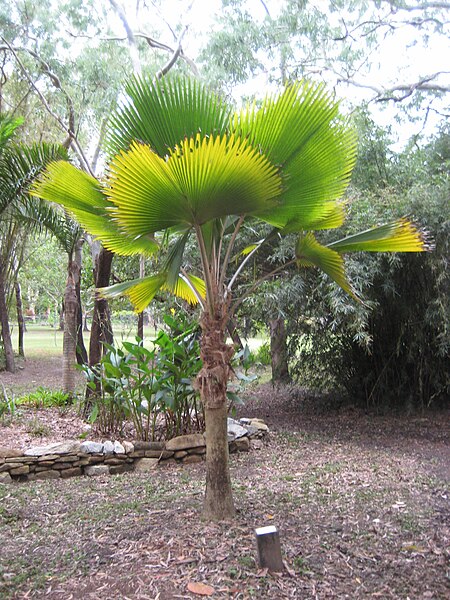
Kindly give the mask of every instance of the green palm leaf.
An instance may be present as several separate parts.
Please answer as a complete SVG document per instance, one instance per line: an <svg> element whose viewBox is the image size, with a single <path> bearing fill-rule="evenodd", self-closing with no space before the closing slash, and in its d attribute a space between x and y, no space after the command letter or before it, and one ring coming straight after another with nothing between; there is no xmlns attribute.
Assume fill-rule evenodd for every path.
<svg viewBox="0 0 450 600"><path fill-rule="evenodd" d="M349 282L345 274L344 261L338 252L331 249L320 244L311 232L308 233L300 237L297 243L296 249L297 265L305 267L316 266L328 275L345 291L354 297L357 297Z"/></svg>
<svg viewBox="0 0 450 600"><path fill-rule="evenodd" d="M289 86L277 97L268 97L258 111L255 107L242 112L233 119L232 127L239 135L248 136L250 144L259 146L272 163L279 165L283 176L284 189L281 202L277 208L268 212L259 212L256 216L278 227L288 227L291 232L310 228L333 210L336 202L346 189L356 157L356 138L354 133L338 116L338 104L332 100L321 85L303 82Z"/></svg>
<svg viewBox="0 0 450 600"><path fill-rule="evenodd" d="M357 251L388 252L420 252L432 248L424 232L416 228L412 222L406 219L402 219L353 235L349 236L341 240L328 244L328 247L341 253Z"/></svg>
<svg viewBox="0 0 450 600"><path fill-rule="evenodd" d="M163 290L168 291L192 304L196 304L198 300L197 296L192 289L194 286L198 295L203 298L206 292L204 282L200 279L191 275L187 276L180 276L177 281L173 286L169 285L167 281L167 273L162 272L154 275L121 283L105 288L100 288L96 291L101 297L110 299L125 296L129 298L134 307L136 312L142 312L154 298L158 291ZM189 281L185 281L188 277Z"/></svg>
<svg viewBox="0 0 450 600"><path fill-rule="evenodd" d="M196 80L184 78L173 78L169 76L155 82L147 78L134 77L128 83L125 90L128 96L127 100L112 117L107 140L107 148L112 155L129 148L133 141L149 144L158 155L163 157L186 137L191 138L200 132L204 135L216 135L224 133L229 122L231 113L230 107L206 87Z"/></svg>
<svg viewBox="0 0 450 600"><path fill-rule="evenodd" d="M134 144L128 152L123 152L115 158L111 165L111 188L108 194L116 207L112 215L131 236L136 237L151 234L160 230L176 226L196 226L229 214L246 214L275 206L281 189L281 182L276 169L264 156L241 140L230 137L198 137L188 138L176 147L167 160L162 159L147 146Z"/></svg>
<svg viewBox="0 0 450 600"><path fill-rule="evenodd" d="M76 168L67 161L52 162L48 167L44 175L31 189L31 194L42 199L60 204L69 211L88 232L100 239L106 248L119 254L128 255L139 253L150 255L154 253L158 246L151 237L143 237L136 239L125 235L111 216L111 210L115 207L107 198L99 182L94 178Z"/></svg>

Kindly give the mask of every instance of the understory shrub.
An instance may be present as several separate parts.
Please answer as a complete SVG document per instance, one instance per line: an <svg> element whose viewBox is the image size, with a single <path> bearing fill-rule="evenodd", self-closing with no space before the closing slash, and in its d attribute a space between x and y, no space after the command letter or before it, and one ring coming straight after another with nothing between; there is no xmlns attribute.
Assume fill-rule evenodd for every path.
<svg viewBox="0 0 450 600"><path fill-rule="evenodd" d="M192 383L200 367L199 334L198 324L188 322L187 317L166 315L163 320L167 328L159 332L150 349L146 348L141 340L136 339L136 343L124 342L121 349L106 345L107 351L99 364L93 367L85 366L80 367L87 377L87 384L92 390L95 398L90 418L103 434L122 433L125 420L131 421L134 426L136 438L142 440L154 440L158 437L170 438L181 434L203 429L203 415L198 394Z"/></svg>

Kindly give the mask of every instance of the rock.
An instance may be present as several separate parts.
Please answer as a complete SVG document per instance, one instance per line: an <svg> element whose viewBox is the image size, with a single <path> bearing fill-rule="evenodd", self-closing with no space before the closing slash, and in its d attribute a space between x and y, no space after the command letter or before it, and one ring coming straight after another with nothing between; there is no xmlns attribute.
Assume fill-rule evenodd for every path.
<svg viewBox="0 0 450 600"><path fill-rule="evenodd" d="M0 465L0 473L4 472L9 471L15 466L14 463L6 463L2 465Z"/></svg>
<svg viewBox="0 0 450 600"><path fill-rule="evenodd" d="M182 464L193 464L202 462L203 460L202 456L193 454L191 456L191 454L183 458L182 462L184 463Z"/></svg>
<svg viewBox="0 0 450 600"><path fill-rule="evenodd" d="M0 458L10 458L19 457L23 455L23 451L19 450L2 447L0 447Z"/></svg>
<svg viewBox="0 0 450 600"><path fill-rule="evenodd" d="M120 442L116 441L115 440L113 447L113 452L116 454L125 454L125 449L123 445Z"/></svg>
<svg viewBox="0 0 450 600"><path fill-rule="evenodd" d="M205 439L203 434L187 434L189 435L184 435L173 438L167 441L165 446L167 450L175 451L188 449L192 448L205 446Z"/></svg>
<svg viewBox="0 0 450 600"><path fill-rule="evenodd" d="M145 456L145 455L147 451L143 450L135 450L128 455L128 456L132 458L146 457ZM149 450L148 452L150 452Z"/></svg>
<svg viewBox="0 0 450 600"><path fill-rule="evenodd" d="M38 461L38 457L28 457L23 456L19 457L9 458L5 459L5 463L8 464L20 463L23 464L30 464Z"/></svg>
<svg viewBox="0 0 450 600"><path fill-rule="evenodd" d="M29 465L21 465L23 466L16 467L10 470L10 475L17 475L28 474L30 470L30 469Z"/></svg>
<svg viewBox="0 0 450 600"><path fill-rule="evenodd" d="M61 474L59 471L53 470L46 470L36 473L34 477L37 479L48 480L50 480L60 478Z"/></svg>
<svg viewBox="0 0 450 600"><path fill-rule="evenodd" d="M61 458L61 456L57 454L49 454L51 455L46 455L38 457L37 456L37 461L40 463L49 462L51 463L60 458Z"/></svg>
<svg viewBox="0 0 450 600"><path fill-rule="evenodd" d="M116 456L112 456L105 459L104 463L110 465L114 465L116 466L121 464L125 461L125 457L121 458L120 458Z"/></svg>
<svg viewBox="0 0 450 600"><path fill-rule="evenodd" d="M0 484L12 483L12 479L9 473L5 472L1 472L0 475Z"/></svg>
<svg viewBox="0 0 450 600"><path fill-rule="evenodd" d="M236 447L238 451L249 451L250 449L250 441L248 437L243 437L236 440L235 441Z"/></svg>
<svg viewBox="0 0 450 600"><path fill-rule="evenodd" d="M260 419L252 419L250 423L251 426L254 427L259 430L264 432L268 432L269 430L268 426Z"/></svg>
<svg viewBox="0 0 450 600"><path fill-rule="evenodd" d="M90 441L84 441L80 446L80 450L81 452L90 454L93 453L102 453L103 451L103 443L96 442Z"/></svg>
<svg viewBox="0 0 450 600"><path fill-rule="evenodd" d="M134 451L134 444L128 441L123 441L122 444L125 450L126 454L129 454Z"/></svg>
<svg viewBox="0 0 450 600"><path fill-rule="evenodd" d="M145 450L144 452L144 456L148 458L160 458L162 453L162 450Z"/></svg>
<svg viewBox="0 0 450 600"><path fill-rule="evenodd" d="M65 470L61 472L61 478L63 478L63 479L72 477L77 476L81 476L82 474L82 469L79 467L74 467Z"/></svg>
<svg viewBox="0 0 450 600"><path fill-rule="evenodd" d="M227 422L227 429L229 441L237 439L248 435L247 429L241 425L236 421L228 417Z"/></svg>
<svg viewBox="0 0 450 600"><path fill-rule="evenodd" d="M152 471L156 468L157 468L159 461L157 458L142 458L135 461L135 470L139 472L147 472Z"/></svg>
<svg viewBox="0 0 450 600"><path fill-rule="evenodd" d="M182 450L174 452L174 458L177 459L181 459L188 455L188 452L184 450Z"/></svg>
<svg viewBox="0 0 450 600"><path fill-rule="evenodd" d="M110 473L111 475L125 473L133 470L133 465L129 464L124 464L120 465L110 466Z"/></svg>
<svg viewBox="0 0 450 600"><path fill-rule="evenodd" d="M200 447L196 448L193 448L188 450L188 454L194 454L201 455L206 454L206 447Z"/></svg>
<svg viewBox="0 0 450 600"><path fill-rule="evenodd" d="M165 442L141 441L135 441L134 444L134 449L137 450L143 450L147 451L152 450L163 450L165 446Z"/></svg>
<svg viewBox="0 0 450 600"><path fill-rule="evenodd" d="M75 462L78 460L78 456L74 455L67 455L63 456L58 456L57 461L58 459L58 463L66 463Z"/></svg>
<svg viewBox="0 0 450 600"><path fill-rule="evenodd" d="M36 456L55 455L72 454L77 453L80 449L81 443L75 440L65 441L67 442L54 443L47 446L41 446L33 447L25 451L23 455L30 456Z"/></svg>
<svg viewBox="0 0 450 600"><path fill-rule="evenodd" d="M112 441L108 440L104 442L103 446L103 450L104 454L113 454L114 452L114 445Z"/></svg>
<svg viewBox="0 0 450 600"><path fill-rule="evenodd" d="M84 474L88 476L97 476L107 474L109 474L109 467L110 466L101 464L102 465L96 465L88 466L84 468Z"/></svg>

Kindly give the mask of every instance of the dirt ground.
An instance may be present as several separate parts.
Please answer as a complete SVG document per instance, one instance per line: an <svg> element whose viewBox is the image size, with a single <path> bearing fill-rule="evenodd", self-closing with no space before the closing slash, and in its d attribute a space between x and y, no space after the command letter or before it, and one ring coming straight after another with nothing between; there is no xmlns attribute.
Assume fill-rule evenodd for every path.
<svg viewBox="0 0 450 600"><path fill-rule="evenodd" d="M272 431L262 448L231 456L231 468L237 516L231 523L209 524L200 519L205 474L203 465L169 465L149 475L134 473L105 477L0 485L0 598L101 599L142 599L167 600L174 598L253 599L430 599L443 600L450 596L449 447L449 412L410 417L374 416L353 408L336 411L318 402L312 402L301 390L286 388L273 389L270 384L252 390L242 414L264 418ZM285 572L274 575L258 567L253 528L273 524L280 530ZM23 369L22 377L0 374L5 387L17 384L25 386L39 375L39 385L52 387L44 373L55 376L56 364ZM60 418L57 411L50 415L36 414L51 428L59 421L66 421L57 435L71 435L84 425L67 412ZM14 427L0 427L0 446L5 446L5 431Z"/></svg>

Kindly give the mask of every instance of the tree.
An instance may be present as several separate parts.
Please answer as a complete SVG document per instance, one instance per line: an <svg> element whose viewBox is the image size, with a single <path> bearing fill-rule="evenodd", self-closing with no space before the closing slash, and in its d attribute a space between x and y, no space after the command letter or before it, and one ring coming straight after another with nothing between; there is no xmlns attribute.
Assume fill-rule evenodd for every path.
<svg viewBox="0 0 450 600"><path fill-rule="evenodd" d="M15 365L8 320L8 290L12 293L18 270L21 266L23 255L23 248L28 232L37 231L54 218L54 210L46 203L29 198L28 190L34 179L49 161L68 157L63 148L57 145L37 144L29 146L13 143L16 132L23 120L0 114L0 310L2 329L2 337L6 361L6 369L14 373Z"/></svg>
<svg viewBox="0 0 450 600"><path fill-rule="evenodd" d="M100 188L98 181L65 162L53 163L32 193L38 197L60 203L72 213L88 231L100 237L107 248L125 254L162 252L158 272L142 279L116 285L101 292L107 297L126 293L138 311L146 307L159 290L167 290L201 306L201 356L203 365L196 380L205 411L206 437L206 488L204 512L208 519L229 519L234 513L228 461L227 424L227 383L231 374L230 362L234 349L226 343L226 326L242 302L265 280L275 277L292 265L319 267L349 293L354 294L345 274L342 253L356 250L385 251L397 250L420 251L427 247L422 235L406 220L399 221L323 246L312 232L341 226L345 214L339 200L348 183L355 160L355 136L339 113L338 106L321 86L304 82L289 86L277 96L266 98L260 109L252 105L237 114L227 103L196 81L179 79L152 82L144 78L133 78L126 88L128 98L112 119L108 142L112 157L107 179ZM251 256L275 235L281 236L297 231L298 237L290 259L280 266L254 280L240 297L233 298L235 282ZM247 248L237 269L231 269L234 246L244 221L260 220L272 226L268 236ZM195 240L201 257L201 279L185 269L190 257L184 255L187 242L191 237Z"/></svg>
<svg viewBox="0 0 450 600"><path fill-rule="evenodd" d="M274 82L284 82L305 77L325 82L348 99L355 97L354 104L369 103L373 110L389 107L389 114L400 119L405 111L410 125L414 118L424 127L436 114L448 117L448 104L444 101L450 90L449 69L444 60L449 50L449 19L450 3L415 0L408 2L401 0L333 0L317 2L302 0L266 0L259 3L247 0L222 0L223 9L217 14L215 26L207 39L199 60L204 76L229 93L238 84L248 85L252 80L258 81L258 89ZM439 54L432 51L435 46L442 48Z"/></svg>

